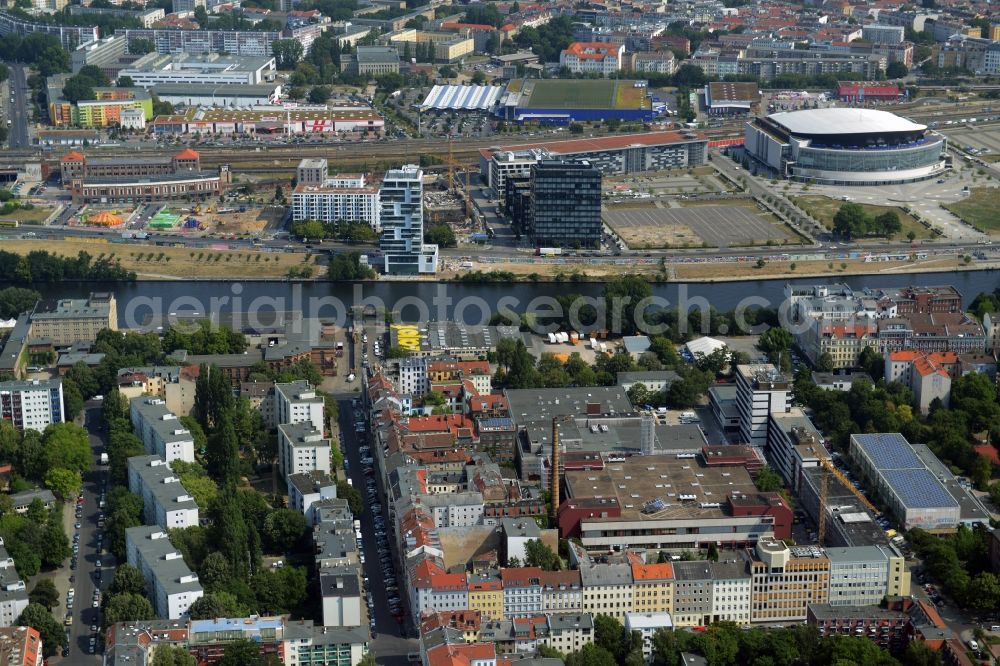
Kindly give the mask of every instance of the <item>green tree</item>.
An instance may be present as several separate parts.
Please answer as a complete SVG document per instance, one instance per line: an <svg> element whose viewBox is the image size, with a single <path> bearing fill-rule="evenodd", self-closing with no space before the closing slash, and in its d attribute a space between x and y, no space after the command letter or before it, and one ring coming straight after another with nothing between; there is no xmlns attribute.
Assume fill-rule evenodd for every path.
<svg viewBox="0 0 1000 666"><path fill-rule="evenodd" d="M102 618L105 627L118 622L129 622L155 619L153 608L148 598L142 595L126 593L106 597Z"/></svg>
<svg viewBox="0 0 1000 666"><path fill-rule="evenodd" d="M72 77L66 81L62 91L63 98L70 102L76 102L84 100L91 100L95 99L94 84L92 81L84 77Z"/></svg>
<svg viewBox="0 0 1000 666"><path fill-rule="evenodd" d="M619 657L624 658L625 646L623 645L625 638L625 632L624 627L620 621L608 615L600 614L594 616L594 644L605 650L616 658L616 662Z"/></svg>
<svg viewBox="0 0 1000 666"><path fill-rule="evenodd" d="M828 352L824 352L817 360L816 367L818 371L825 372L830 372L834 370L835 363L832 355Z"/></svg>
<svg viewBox="0 0 1000 666"><path fill-rule="evenodd" d="M331 88L327 86L314 86L310 91L308 95L308 102L315 104L325 104L329 99L332 92Z"/></svg>
<svg viewBox="0 0 1000 666"><path fill-rule="evenodd" d="M754 483L761 492L776 492L782 490L784 486L783 481L780 475L769 467L764 467L759 471Z"/></svg>
<svg viewBox="0 0 1000 666"><path fill-rule="evenodd" d="M147 589L146 582L140 570L133 566L126 564L121 564L116 568L113 580L106 593L113 595L130 594L141 596L147 594Z"/></svg>
<svg viewBox="0 0 1000 666"><path fill-rule="evenodd" d="M92 461L92 454L87 431L72 423L60 423L50 425L45 429L43 436L45 469L62 468L70 470L75 470L81 473L85 472L90 468Z"/></svg>
<svg viewBox="0 0 1000 666"><path fill-rule="evenodd" d="M217 666L265 666L264 660L260 653L260 648L256 642L248 639L239 639L227 644L224 651L223 657L217 662Z"/></svg>
<svg viewBox="0 0 1000 666"><path fill-rule="evenodd" d="M58 605L60 600L60 594L52 579L47 578L39 580L29 594L29 602L43 606L48 609L50 609Z"/></svg>
<svg viewBox="0 0 1000 666"><path fill-rule="evenodd" d="M224 419L218 432L209 438L209 445L207 458L209 471L223 489L230 489L238 485L240 478L240 467L239 444L234 425L230 419Z"/></svg>
<svg viewBox="0 0 1000 666"><path fill-rule="evenodd" d="M199 580L207 591L213 591L219 588L230 578L231 572L229 564L221 552L212 552L205 557L199 569Z"/></svg>
<svg viewBox="0 0 1000 666"><path fill-rule="evenodd" d="M868 232L869 222L869 218L864 209L860 204L852 203L845 203L838 210L834 217L834 231L841 237L845 239L859 238L865 236Z"/></svg>
<svg viewBox="0 0 1000 666"><path fill-rule="evenodd" d="M156 647L151 660L151 666L197 666L197 659L187 651L186 647L179 645L175 645L161 644Z"/></svg>
<svg viewBox="0 0 1000 666"><path fill-rule="evenodd" d="M8 287L0 290L0 318L5 319L15 318L25 312L30 311L41 297L40 293L34 290L20 287Z"/></svg>
<svg viewBox="0 0 1000 666"><path fill-rule="evenodd" d="M790 332L780 327L774 327L770 328L761 335L757 345L759 349L767 354L769 359L772 363L777 364L780 355L787 358L786 352L790 349L793 343L793 338Z"/></svg>
<svg viewBox="0 0 1000 666"><path fill-rule="evenodd" d="M886 70L886 77L889 79L899 79L904 78L908 75L909 71L905 64L899 61L888 63Z"/></svg>
<svg viewBox="0 0 1000 666"><path fill-rule="evenodd" d="M605 286L603 293L606 311L606 323L609 329L615 331L620 331L622 335L631 335L641 331L646 321L642 306L646 300L652 297L652 288L644 279L634 276L628 275L608 282Z"/></svg>
<svg viewBox="0 0 1000 666"><path fill-rule="evenodd" d="M364 510L364 503L360 494L355 488L347 483L346 480L337 480L337 497L346 500L351 511L355 516L360 516Z"/></svg>
<svg viewBox="0 0 1000 666"><path fill-rule="evenodd" d="M134 38L129 41L127 49L130 55L141 56L153 52L155 49L155 44L152 40L143 38Z"/></svg>
<svg viewBox="0 0 1000 666"><path fill-rule="evenodd" d="M30 626L39 632L42 643L43 656L47 658L56 654L67 645L67 639L62 627L45 606L35 603L29 603L16 620L17 626Z"/></svg>
<svg viewBox="0 0 1000 666"><path fill-rule="evenodd" d="M928 645L925 641L913 640L908 643L901 657L901 661L908 666L942 666L941 653Z"/></svg>
<svg viewBox="0 0 1000 666"><path fill-rule="evenodd" d="M222 591L206 594L194 602L190 608L190 617L195 620L202 619L210 619L222 617L243 617L247 615L248 609L240 604L235 595Z"/></svg>
<svg viewBox="0 0 1000 666"><path fill-rule="evenodd" d="M116 87L121 88L131 88L135 86L133 79L129 76L119 76L116 82Z"/></svg>
<svg viewBox="0 0 1000 666"><path fill-rule="evenodd" d="M305 518L299 511L285 508L279 508L271 512L264 521L263 534L266 543L269 547L269 552L276 553L285 553L293 549L300 541L306 532L307 526Z"/></svg>
<svg viewBox="0 0 1000 666"><path fill-rule="evenodd" d="M527 541L524 547L525 553L525 566L539 567L547 571L557 571L562 569L562 562L558 555L547 545L541 541L536 539L532 539Z"/></svg>
<svg viewBox="0 0 1000 666"><path fill-rule="evenodd" d="M288 70L293 69L303 56L303 46L300 41L293 39L280 39L272 42L272 52L276 59L276 62L279 69Z"/></svg>
<svg viewBox="0 0 1000 666"><path fill-rule="evenodd" d="M70 470L62 468L52 468L47 473L45 479L45 484L47 488L51 490L61 499L66 500L77 495L82 487L82 478L80 472L76 470Z"/></svg>
<svg viewBox="0 0 1000 666"><path fill-rule="evenodd" d="M424 237L425 242L438 245L441 247L455 247L458 243L454 232L450 226L443 223L429 225L425 230Z"/></svg>
<svg viewBox="0 0 1000 666"><path fill-rule="evenodd" d="M612 653L594 643L585 645L580 651L569 654L566 659L566 666L617 666L615 658ZM595 617L595 626L597 618L606 616L599 615Z"/></svg>

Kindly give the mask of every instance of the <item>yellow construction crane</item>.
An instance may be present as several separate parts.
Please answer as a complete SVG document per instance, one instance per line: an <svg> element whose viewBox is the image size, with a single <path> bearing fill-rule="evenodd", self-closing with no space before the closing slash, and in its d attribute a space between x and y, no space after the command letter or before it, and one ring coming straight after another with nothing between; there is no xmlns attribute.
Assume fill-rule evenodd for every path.
<svg viewBox="0 0 1000 666"><path fill-rule="evenodd" d="M820 459L820 464L825 470L837 478L840 483L854 494L861 503L865 507L877 517L881 514L877 507L838 470L828 458ZM828 492L828 475L824 474L821 479L817 538L820 545L824 543L826 523L826 512Z"/></svg>

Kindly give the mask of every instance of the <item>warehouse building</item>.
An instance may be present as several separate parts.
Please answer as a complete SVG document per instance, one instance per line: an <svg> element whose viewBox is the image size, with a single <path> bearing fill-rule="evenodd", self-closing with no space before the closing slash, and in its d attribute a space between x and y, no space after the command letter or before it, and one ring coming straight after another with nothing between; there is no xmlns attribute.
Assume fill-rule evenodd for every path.
<svg viewBox="0 0 1000 666"><path fill-rule="evenodd" d="M855 434L851 436L849 455L864 483L880 501L887 505L904 529L919 527L926 529L954 529L961 521L961 510L959 504L938 478L915 452L913 447L900 433L880 433L876 434Z"/></svg>
<svg viewBox="0 0 1000 666"><path fill-rule="evenodd" d="M480 150L480 175L494 193L500 194L505 188L505 180L507 176L524 177L529 175L532 164L548 159L585 160L606 176L700 166L706 163L708 140L694 133L651 132L647 133L556 141L488 148Z"/></svg>
<svg viewBox="0 0 1000 666"><path fill-rule="evenodd" d="M169 83L181 84L240 85L257 85L273 78L276 67L275 58L266 56L237 56L214 54L198 55L185 53L173 54L150 53L144 56L128 67L120 71L120 76L129 76L133 81L135 86L147 88L158 84Z"/></svg>
<svg viewBox="0 0 1000 666"><path fill-rule="evenodd" d="M276 104L280 102L281 86L275 83L263 83L254 85L238 84L223 84L161 83L151 87L149 91L162 101L171 103L175 106L200 107L246 108L255 106Z"/></svg>

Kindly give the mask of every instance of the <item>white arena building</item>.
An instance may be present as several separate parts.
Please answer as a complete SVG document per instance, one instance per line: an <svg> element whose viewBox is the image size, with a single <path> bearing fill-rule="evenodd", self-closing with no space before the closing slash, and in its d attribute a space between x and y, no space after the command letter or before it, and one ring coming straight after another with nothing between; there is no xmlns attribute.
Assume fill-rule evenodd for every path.
<svg viewBox="0 0 1000 666"><path fill-rule="evenodd" d="M947 168L947 146L945 138L922 125L888 112L870 109L826 108L777 113L753 119L745 125L745 150L749 159L758 166L781 177L824 184L859 185L878 185L910 182L935 177Z"/></svg>

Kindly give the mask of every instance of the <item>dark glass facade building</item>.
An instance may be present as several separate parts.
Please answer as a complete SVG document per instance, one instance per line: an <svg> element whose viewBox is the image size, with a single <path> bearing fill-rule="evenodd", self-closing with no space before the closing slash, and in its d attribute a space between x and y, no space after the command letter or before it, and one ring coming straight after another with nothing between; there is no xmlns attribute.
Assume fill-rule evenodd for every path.
<svg viewBox="0 0 1000 666"><path fill-rule="evenodd" d="M602 224L601 215L601 173L586 161L544 161L531 166L530 200L516 207L518 215L514 223L539 246L580 247L598 247L601 237Z"/></svg>

